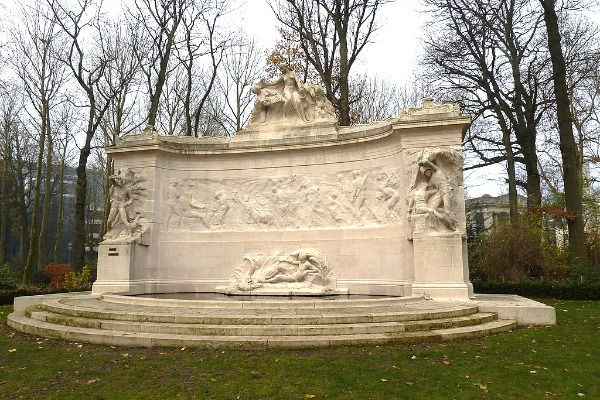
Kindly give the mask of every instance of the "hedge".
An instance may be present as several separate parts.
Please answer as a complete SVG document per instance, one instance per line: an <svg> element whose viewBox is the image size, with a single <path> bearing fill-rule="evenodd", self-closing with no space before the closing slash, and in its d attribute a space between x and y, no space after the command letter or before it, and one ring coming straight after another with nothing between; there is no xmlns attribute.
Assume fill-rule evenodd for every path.
<svg viewBox="0 0 600 400"><path fill-rule="evenodd" d="M473 284L475 293L502 294L515 294L527 297L551 298L569 300L600 300L600 283L596 282L583 283L579 282L552 282L544 281L500 282L486 282L474 279Z"/></svg>
<svg viewBox="0 0 600 400"><path fill-rule="evenodd" d="M0 305L13 305L15 297L24 296L29 296L46 294L61 293L67 291L64 289L57 289L51 290L31 288L29 289L20 288L22 289L10 290L0 290Z"/></svg>

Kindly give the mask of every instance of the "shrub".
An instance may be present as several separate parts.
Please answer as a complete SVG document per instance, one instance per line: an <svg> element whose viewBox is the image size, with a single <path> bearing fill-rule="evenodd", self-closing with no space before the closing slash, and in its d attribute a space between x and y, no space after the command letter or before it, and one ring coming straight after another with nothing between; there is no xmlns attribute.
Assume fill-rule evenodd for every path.
<svg viewBox="0 0 600 400"><path fill-rule="evenodd" d="M70 291L78 291L87 290L91 289L91 284L92 276L89 267L85 266L84 267L81 272L71 272L66 275L64 279L63 286L66 290Z"/></svg>
<svg viewBox="0 0 600 400"><path fill-rule="evenodd" d="M40 287L32 286L28 287L20 286L19 288L12 290L0 290L0 305L4 305L13 304L15 297L24 296L28 296L48 294L59 293L64 292L64 289L49 289L46 287Z"/></svg>
<svg viewBox="0 0 600 400"><path fill-rule="evenodd" d="M67 264L52 263L48 264L44 270L44 272L50 279L49 288L59 288L63 286L66 275L73 272L73 270L71 266Z"/></svg>
<svg viewBox="0 0 600 400"><path fill-rule="evenodd" d="M479 237L469 244L469 261L472 277L487 280L500 280L518 281L533 277L543 276L550 280L564 280L568 278L569 272L566 266L566 253L563 249L552 244L551 231L545 230L536 216L530 215L523 215L515 221L505 221L489 232L479 235Z"/></svg>
<svg viewBox="0 0 600 400"><path fill-rule="evenodd" d="M17 285L13 277L11 276L9 268L6 266L2 266L4 267L0 267L0 290L13 290L17 288Z"/></svg>

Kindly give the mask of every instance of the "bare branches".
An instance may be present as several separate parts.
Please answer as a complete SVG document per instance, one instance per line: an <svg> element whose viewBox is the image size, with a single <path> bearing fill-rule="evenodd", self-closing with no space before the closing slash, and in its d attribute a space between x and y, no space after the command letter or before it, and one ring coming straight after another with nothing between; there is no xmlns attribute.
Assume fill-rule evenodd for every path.
<svg viewBox="0 0 600 400"><path fill-rule="evenodd" d="M309 62L318 73L323 83L327 97L338 111L341 125L350 125L349 73L358 56L369 41L373 32L377 29L376 18L381 7L388 0L353 0L349 1L329 0L278 0L270 3L273 10L278 20L286 30L294 33L295 39Z"/></svg>

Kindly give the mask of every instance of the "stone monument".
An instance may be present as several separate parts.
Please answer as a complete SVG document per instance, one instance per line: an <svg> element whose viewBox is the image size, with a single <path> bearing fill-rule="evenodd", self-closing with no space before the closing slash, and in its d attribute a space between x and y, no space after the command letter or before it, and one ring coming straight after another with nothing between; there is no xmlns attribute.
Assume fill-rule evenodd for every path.
<svg viewBox="0 0 600 400"><path fill-rule="evenodd" d="M92 293L222 292L232 294L353 294L406 296L419 293L434 299L467 299L473 295L467 267L461 140L471 121L454 105L438 105L426 98L421 107L403 110L398 118L366 125L337 127L334 110L318 85L302 84L287 66L281 65L281 76L272 83L262 80L251 87L257 98L248 127L232 138L195 138L159 135L150 125L142 133L123 136L115 146L107 148L118 172L111 179L109 230L99 247L98 276Z"/></svg>

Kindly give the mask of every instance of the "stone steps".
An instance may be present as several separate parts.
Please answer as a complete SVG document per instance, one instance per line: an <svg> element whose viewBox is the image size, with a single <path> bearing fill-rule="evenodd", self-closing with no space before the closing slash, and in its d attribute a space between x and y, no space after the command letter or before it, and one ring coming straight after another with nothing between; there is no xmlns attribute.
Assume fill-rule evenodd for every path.
<svg viewBox="0 0 600 400"><path fill-rule="evenodd" d="M497 315L493 313L476 313L465 316L414 321L396 322L342 323L324 324L226 324L178 323L136 322L108 319L97 319L67 316L45 311L28 310L25 315L33 319L59 325L125 332L162 333L181 335L190 335L269 336L281 336L300 335L307 336L327 334L332 335L409 332L429 330L477 325L497 320Z"/></svg>
<svg viewBox="0 0 600 400"><path fill-rule="evenodd" d="M175 346L222 347L311 347L371 343L437 341L475 337L516 329L516 322L512 320L498 320L496 312L479 312L477 307L467 303L437 302L420 299L389 299L367 300L312 301L299 300L298 305L293 301L249 301L233 306L228 302L207 301L207 307L202 307L203 301L196 301L192 304L179 301L163 302L156 299L108 298L89 296L53 297L42 299L40 303L23 309L15 307L15 312L8 316L9 325L18 330L35 335L81 342L99 343L120 346ZM291 303L277 308L282 302Z"/></svg>

